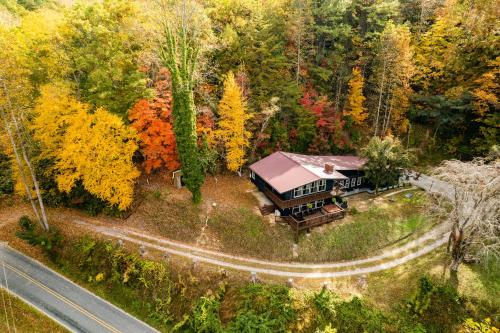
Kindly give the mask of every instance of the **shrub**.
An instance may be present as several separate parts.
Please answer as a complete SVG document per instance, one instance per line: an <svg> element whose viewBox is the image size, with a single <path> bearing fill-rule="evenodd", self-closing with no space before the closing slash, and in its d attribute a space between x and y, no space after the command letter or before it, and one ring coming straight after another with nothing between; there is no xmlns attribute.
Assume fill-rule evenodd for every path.
<svg viewBox="0 0 500 333"><path fill-rule="evenodd" d="M26 241L33 246L41 246L42 250L48 255L51 260L55 262L59 259L60 252L62 245L62 237L57 229L52 229L48 231L39 229L35 223L31 221L29 217L26 216L22 216L19 221L19 223L21 230L16 232L16 236Z"/></svg>
<svg viewBox="0 0 500 333"><path fill-rule="evenodd" d="M329 323L333 321L335 317L335 303L336 299L334 294L324 287L321 292L314 294L313 301L319 315L315 319L317 327L322 327L326 328L329 324Z"/></svg>
<svg viewBox="0 0 500 333"><path fill-rule="evenodd" d="M274 285L250 284L240 289L240 295L241 299L238 305L236 318L230 324L228 328L230 332L286 332L289 324L296 319L296 313L292 306L292 300L289 294L289 290L286 286Z"/></svg>
<svg viewBox="0 0 500 333"><path fill-rule="evenodd" d="M351 301L338 303L335 309L336 310L335 319L333 322L339 333L363 332L370 333L372 332L377 333L385 331L384 327L385 319L381 312L366 305L361 299L354 297Z"/></svg>
<svg viewBox="0 0 500 333"><path fill-rule="evenodd" d="M499 329L492 326L490 318L486 318L484 321L480 322L475 322L472 318L468 318L464 323L459 332L462 333L499 333L500 331Z"/></svg>
<svg viewBox="0 0 500 333"><path fill-rule="evenodd" d="M452 332L456 331L457 326L463 321L465 315L464 300L450 284L439 284L426 277L420 278L419 287L413 298L412 296L407 303L407 310L409 314L415 321L423 324L428 333Z"/></svg>
<svg viewBox="0 0 500 333"><path fill-rule="evenodd" d="M220 304L220 294L215 296L209 296L201 297L197 302L190 316L185 316L183 321L182 321L174 327L173 331L207 333L219 333L223 332L222 324L219 316Z"/></svg>

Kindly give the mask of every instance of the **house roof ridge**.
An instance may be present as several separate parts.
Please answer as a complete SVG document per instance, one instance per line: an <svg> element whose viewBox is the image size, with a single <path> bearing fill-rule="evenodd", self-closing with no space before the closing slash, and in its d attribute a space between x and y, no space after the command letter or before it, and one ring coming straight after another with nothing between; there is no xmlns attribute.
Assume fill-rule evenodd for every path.
<svg viewBox="0 0 500 333"><path fill-rule="evenodd" d="M286 153L282 151L278 151L280 154L284 156L288 159L301 167L301 168L305 170L309 173L320 179L324 179L323 178L319 176L315 173L304 166L300 163L289 156L286 155L289 154L293 154L295 153ZM296 155L300 155L301 154L294 154ZM302 155L305 156L307 155Z"/></svg>

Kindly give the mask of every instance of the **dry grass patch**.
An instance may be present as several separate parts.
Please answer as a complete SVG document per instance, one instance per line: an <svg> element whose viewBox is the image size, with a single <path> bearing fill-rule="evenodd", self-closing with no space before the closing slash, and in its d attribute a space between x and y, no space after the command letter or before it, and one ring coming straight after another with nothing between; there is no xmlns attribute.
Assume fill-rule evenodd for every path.
<svg viewBox="0 0 500 333"><path fill-rule="evenodd" d="M6 332L33 333L59 333L68 332L67 330L41 313L36 309L25 303L16 297L8 293L2 289L0 289L0 293L5 301L6 305L5 307L3 302L0 302L0 313L2 314L0 317L0 332ZM6 314L9 320L7 324ZM14 322L13 324L12 315L14 316ZM15 331L13 325L15 325Z"/></svg>

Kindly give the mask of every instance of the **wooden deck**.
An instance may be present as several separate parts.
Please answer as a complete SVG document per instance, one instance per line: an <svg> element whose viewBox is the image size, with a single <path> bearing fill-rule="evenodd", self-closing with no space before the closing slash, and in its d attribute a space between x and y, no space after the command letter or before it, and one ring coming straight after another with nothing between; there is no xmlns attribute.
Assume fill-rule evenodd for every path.
<svg viewBox="0 0 500 333"><path fill-rule="evenodd" d="M298 219L291 215L287 216L283 216L283 219L291 226L294 231L297 238L300 231L310 229L314 227L322 225L337 220L344 218L346 214L346 211L340 207L336 205L327 205L318 211L312 214L306 216L302 219Z"/></svg>

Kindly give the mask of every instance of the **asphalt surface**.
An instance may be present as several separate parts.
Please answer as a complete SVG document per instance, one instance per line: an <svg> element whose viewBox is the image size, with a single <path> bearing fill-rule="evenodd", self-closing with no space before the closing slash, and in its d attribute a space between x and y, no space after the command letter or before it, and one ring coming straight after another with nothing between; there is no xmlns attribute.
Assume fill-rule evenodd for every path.
<svg viewBox="0 0 500 333"><path fill-rule="evenodd" d="M51 318L72 332L99 333L142 333L159 332L104 300L82 288L34 260L7 246L3 243L0 248L0 286L9 291ZM32 329L36 331L43 331L42 327Z"/></svg>

